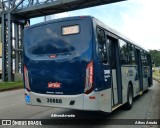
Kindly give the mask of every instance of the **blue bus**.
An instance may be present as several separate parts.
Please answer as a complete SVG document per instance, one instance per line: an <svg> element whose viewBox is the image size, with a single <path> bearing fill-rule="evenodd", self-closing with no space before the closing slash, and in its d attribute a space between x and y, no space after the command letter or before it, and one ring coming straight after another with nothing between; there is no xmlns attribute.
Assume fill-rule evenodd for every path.
<svg viewBox="0 0 160 128"><path fill-rule="evenodd" d="M73 109L96 111L111 112L120 106L125 105L126 109L132 109L133 98L149 90L147 89L152 86L152 68L151 57L147 50L143 49L143 48L116 31L107 26L103 23L95 18L90 16L77 16L75 17L61 18L27 27L24 29L24 53L23 58L24 68L24 83L26 104L30 105L49 106Z"/></svg>

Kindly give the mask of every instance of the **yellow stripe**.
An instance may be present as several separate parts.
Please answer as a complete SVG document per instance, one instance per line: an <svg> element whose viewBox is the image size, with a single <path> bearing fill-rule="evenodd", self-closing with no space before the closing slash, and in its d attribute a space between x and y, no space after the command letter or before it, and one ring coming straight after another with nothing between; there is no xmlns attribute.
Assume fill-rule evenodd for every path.
<svg viewBox="0 0 160 128"><path fill-rule="evenodd" d="M112 111L113 111L123 105L124 104L119 104L117 105L113 107L112 106Z"/></svg>

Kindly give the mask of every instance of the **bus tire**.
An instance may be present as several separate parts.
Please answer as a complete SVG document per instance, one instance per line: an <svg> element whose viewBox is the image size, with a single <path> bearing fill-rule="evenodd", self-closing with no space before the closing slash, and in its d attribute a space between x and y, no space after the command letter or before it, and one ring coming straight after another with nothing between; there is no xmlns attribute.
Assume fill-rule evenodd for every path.
<svg viewBox="0 0 160 128"><path fill-rule="evenodd" d="M133 90L132 85L129 84L128 88L127 97L127 103L125 104L125 108L126 110L130 110L132 108L133 102Z"/></svg>
<svg viewBox="0 0 160 128"><path fill-rule="evenodd" d="M144 92L144 93L148 93L148 87Z"/></svg>
<svg viewBox="0 0 160 128"><path fill-rule="evenodd" d="M148 86L149 88L151 84L151 80L150 79L152 78L148 77Z"/></svg>

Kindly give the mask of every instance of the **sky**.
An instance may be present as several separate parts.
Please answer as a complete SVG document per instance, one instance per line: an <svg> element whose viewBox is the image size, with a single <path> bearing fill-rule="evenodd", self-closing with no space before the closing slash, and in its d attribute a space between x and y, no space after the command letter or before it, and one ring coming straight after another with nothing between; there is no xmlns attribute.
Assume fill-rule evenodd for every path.
<svg viewBox="0 0 160 128"><path fill-rule="evenodd" d="M78 10L74 11L66 12L58 14L52 16L53 19L70 16L89 15L93 16L98 19L105 23L105 24L118 31L135 42L140 45L146 49L155 49L160 50L160 4L160 0L130 0L126 1L110 4L83 9ZM31 19L31 24L33 24L44 21L44 17L40 17L40 18Z"/></svg>

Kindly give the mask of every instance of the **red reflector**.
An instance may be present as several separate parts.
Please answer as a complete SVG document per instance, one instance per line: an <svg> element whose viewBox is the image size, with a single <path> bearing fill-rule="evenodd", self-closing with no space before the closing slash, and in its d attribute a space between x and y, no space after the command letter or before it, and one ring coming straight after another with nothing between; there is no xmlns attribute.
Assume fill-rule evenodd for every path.
<svg viewBox="0 0 160 128"><path fill-rule="evenodd" d="M89 99L95 99L95 96L90 96Z"/></svg>

